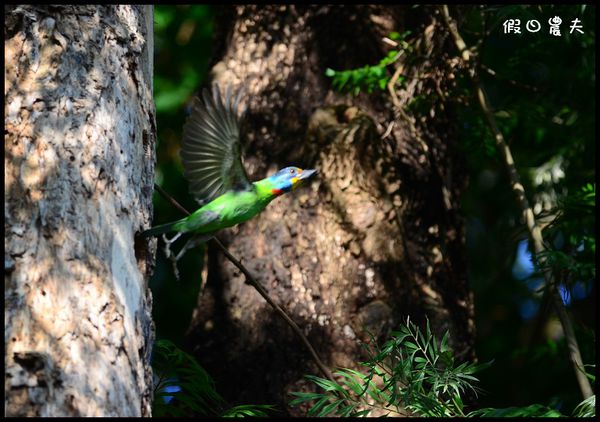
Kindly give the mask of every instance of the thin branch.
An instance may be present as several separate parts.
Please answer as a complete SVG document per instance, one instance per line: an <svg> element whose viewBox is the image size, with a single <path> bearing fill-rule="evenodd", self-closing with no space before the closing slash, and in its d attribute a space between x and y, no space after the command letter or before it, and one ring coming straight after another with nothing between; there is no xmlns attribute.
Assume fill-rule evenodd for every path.
<svg viewBox="0 0 600 422"><path fill-rule="evenodd" d="M387 37L383 37L382 40L385 43L393 47L397 47L398 45L398 43L396 41L392 40L391 39Z"/></svg>
<svg viewBox="0 0 600 422"><path fill-rule="evenodd" d="M171 196L160 186L157 184L155 184L155 188L163 197L169 201L169 203L183 213L187 215L191 215L191 213L189 212L181 205Z"/></svg>
<svg viewBox="0 0 600 422"><path fill-rule="evenodd" d="M471 62L469 73L474 84L477 97L486 120L494 136L497 147L506 165L511 186L516 196L521 209L522 216L526 223L534 247L534 251L540 263L544 263L545 259L542 254L545 250L544 241L540 227L536 222L533 212L528 202L523 185L521 183L510 149L498 127L483 87L476 73L476 67ZM552 270L546 266L540 265L544 268L543 273L566 338L570 359L574 367L576 377L582 394L585 400L594 394L585 373L580 351L571 321L557 288ZM448 5L442 5L441 10L446 26L451 34L464 62L469 65L471 54L460 34L455 23L449 14Z"/></svg>
<svg viewBox="0 0 600 422"><path fill-rule="evenodd" d="M512 79L508 79L502 78L492 69L485 65L481 63L480 65L481 69L499 80L508 82L510 84L516 87L525 89L537 93L541 91L536 87L526 84L520 82Z"/></svg>
<svg viewBox="0 0 600 422"><path fill-rule="evenodd" d="M241 271L243 272L249 284L251 284L259 293L290 326L294 332L298 335L310 353L317 366L326 377L333 382L336 382L329 369L323 364L314 348L298 326L287 314L280 305L274 302L262 285L256 280L254 278L242 264L235 258L230 253L216 237L212 239L215 243L232 263Z"/></svg>
<svg viewBox="0 0 600 422"><path fill-rule="evenodd" d="M388 135L389 136L392 131L395 122L393 120L388 126L386 130L382 136L381 135L381 139L385 139Z"/></svg>
<svg viewBox="0 0 600 422"><path fill-rule="evenodd" d="M248 284L252 285L267 302L288 324L292 329L300 338L309 352L315 363L323 374L331 381L337 383L328 367L323 364L316 351L298 326L288 315L281 306L274 302L265 289L252 275L225 247L216 236L211 239L214 243L224 254L244 275ZM187 215L192 215L163 189L155 183L156 190L168 200L175 207Z"/></svg>
<svg viewBox="0 0 600 422"><path fill-rule="evenodd" d="M405 120L406 120L410 127L411 133L420 144L425 154L429 152L429 148L427 144L419 134L414 123L406 113L396 93L395 88L395 84L401 74L403 70L403 65L399 65L387 85L388 90L392 99L395 111Z"/></svg>

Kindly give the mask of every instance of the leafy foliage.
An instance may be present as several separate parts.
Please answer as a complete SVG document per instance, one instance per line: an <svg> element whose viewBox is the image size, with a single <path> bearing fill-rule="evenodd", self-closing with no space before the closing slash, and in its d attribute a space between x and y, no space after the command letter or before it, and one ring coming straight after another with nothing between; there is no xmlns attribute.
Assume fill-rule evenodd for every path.
<svg viewBox="0 0 600 422"><path fill-rule="evenodd" d="M553 408L539 404L520 407L498 408L486 408L465 412L463 398L466 393L478 394L480 390L475 384L479 381L473 374L491 365L491 363L479 365L466 362L458 364L448 344L448 331L439 342L433 335L428 322L424 333L408 320L399 330L391 333L391 339L379 347L372 336L370 346L364 345L370 359L360 364L367 368L366 375L353 369L343 368L334 373L341 381L335 382L312 375L304 376L323 391L319 392L291 392L296 398L290 401L291 406L312 402L306 416L325 416L358 417L371 416L375 412L380 416L469 417L561 417L565 415ZM595 416L595 395L577 405L572 416L587 417Z"/></svg>
<svg viewBox="0 0 600 422"><path fill-rule="evenodd" d="M273 405L240 405L231 408L225 411L221 416L224 417L268 417L267 411L275 410Z"/></svg>
<svg viewBox="0 0 600 422"><path fill-rule="evenodd" d="M543 222L545 239L548 250L538 260L553 271L570 306L576 306L567 295L577 298L585 316L581 329L593 332L595 324L589 317L593 314L592 291L595 287L595 186L589 182L595 177L595 96L588 94L595 91L595 9L583 6L513 6L464 6L453 11L459 22L459 30L470 47L475 46L479 77L493 106L498 126L510 145L523 185L538 219ZM467 163L471 184L462 199L463 211L467 217L467 239L469 270L478 310L476 323L481 334L477 353L484 359L502 356L495 368L483 375L483 380L495 393L489 398L515 402L531 396L534 402L558 393L570 405L575 405L578 393L567 358L556 363L556 350L566 351L566 345L560 336L544 338L548 329L539 336L540 344L521 344L523 339L532 338L526 319L542 324L548 321L539 291L532 287L540 269L525 280L515 280L511 273L511 260L525 231L518 218L520 212L509 184L494 139L474 96L470 77L464 72L452 72L456 84L443 93L457 111L458 133ZM371 92L378 87L383 89L401 60L377 64L376 72L369 66L354 70L327 71L337 91L358 93L362 89ZM564 26L561 38L524 32L519 36L502 33L502 24L507 19L518 18L524 23L533 18L543 22L553 16L561 16L566 26L575 18L580 19L585 33L572 33ZM413 98L405 109L418 119L432 108L431 97L419 95ZM514 385L513 377L504 376L507 371L514 371L534 384ZM581 345L584 361L594 360L594 351L584 341ZM531 353L515 353L535 349L537 362L532 362ZM417 60L413 55L401 59ZM558 382L568 376L568 382Z"/></svg>
<svg viewBox="0 0 600 422"><path fill-rule="evenodd" d="M308 412L307 416L324 416L332 414L343 416L367 416L376 408L385 415L415 415L436 417L465 416L462 396L468 392L476 394L479 389L474 385L478 380L472 375L486 365L477 365L466 362L458 364L448 344L448 331L439 342L433 335L428 322L424 334L408 320L399 330L391 334L391 339L379 347L372 337L370 346L365 347L370 359L360 364L368 369L366 374L347 368L335 372L341 379L341 384L334 383L329 380L309 375L305 377L324 390L324 393L291 393L297 397L289 405L296 405L308 401L316 401Z"/></svg>
<svg viewBox="0 0 600 422"><path fill-rule="evenodd" d="M326 76L331 77L334 89L343 92L352 92L354 96L359 94L361 90L365 90L370 94L376 87L384 91L392 76L386 68L395 62L400 58L404 51L410 51L411 47L409 43L404 40L411 32L407 31L402 34L395 32L390 34L389 38L393 40L397 40L402 49L389 51L387 55L377 64L371 66L367 65L361 68L349 70L337 71L330 68L326 69ZM397 80L396 84L400 85L404 82L404 77L400 75Z"/></svg>
<svg viewBox="0 0 600 422"><path fill-rule="evenodd" d="M180 349L168 340L156 340L153 352L153 366L157 380L155 384L155 395L153 412L154 416L184 416L191 413L202 415L216 414L224 402L221 396L216 392L214 382L208 373L197 363L193 357Z"/></svg>
<svg viewBox="0 0 600 422"><path fill-rule="evenodd" d="M160 71L154 76L155 100L157 113L174 113L180 109L198 87L208 66L208 59L210 52L210 46L203 43L210 39L212 31L212 10L207 6L194 7L186 6L168 7L156 6L154 16L155 22L156 44L155 50L156 64ZM172 40L175 45L168 45ZM177 66L172 65L177 62Z"/></svg>
<svg viewBox="0 0 600 422"><path fill-rule="evenodd" d="M494 417L560 417L564 415L557 411L538 404L522 407L513 407L500 409L488 408L478 410L470 413L469 416Z"/></svg>
<svg viewBox="0 0 600 422"><path fill-rule="evenodd" d="M527 196L542 227L547 251L540 261L553 270L556 279L572 293L569 305L580 328L595 332L595 246L594 185L590 183L595 177L595 97L588 94L595 91L595 9L578 5L510 6L472 6L453 10L459 21L459 29L468 46L477 46L476 56L480 64L479 75L495 112L498 126L509 144ZM527 279L514 279L511 269L519 242L525 235L513 194L510 190L492 138L474 98L469 78L462 74L456 74L457 86L448 97L465 99L456 103L459 134L467 162L470 184L462 199L463 211L467 218L467 243L470 281L475 295L478 334L477 353L483 360L497 357L495 365L480 377L489 394L480 401L486 406L505 406L509 403L539 402L553 396L566 408L574 407L580 398L568 359L558 359L556 349L567 354L567 347L560 333L552 329L551 309L542 302L539 290L531 287L539 276L539 271ZM553 15L563 18L562 37L552 37L547 33L530 34L524 28L524 23L533 18L543 23ZM524 30L522 35L503 34L502 25L506 19L520 19ZM595 349L578 332L584 362L594 361ZM580 19L585 34L569 33L569 25L574 18ZM526 379L527 383L514 383L516 377Z"/></svg>
<svg viewBox="0 0 600 422"><path fill-rule="evenodd" d="M580 403L575 409L573 413L573 417L595 417L595 395L588 398Z"/></svg>
<svg viewBox="0 0 600 422"><path fill-rule="evenodd" d="M179 153L181 134L186 115L186 108L206 77L213 44L213 32L214 8L209 5L159 5L154 6L154 35L155 39L154 60L154 96L156 105L157 151L156 182L186 208L194 211L198 205L188 193L188 183L183 177ZM170 261L165 257L161 246L157 255L156 268L149 284L154 296L153 313L158 337L168 339L179 345L183 344L184 338L202 283L201 275L204 264L204 248L200 247L189 252L178 264L182 277L182 282L175 279ZM154 225L179 219L184 216L159 194L154 193Z"/></svg>
<svg viewBox="0 0 600 422"><path fill-rule="evenodd" d="M210 376L196 361L193 357L180 349L168 340L156 340L153 352L153 366L155 377L153 412L154 417L171 416L219 416L228 417L267 416L266 412L275 408L270 405L239 405L226 409L227 402L216 391L214 382Z"/></svg>
<svg viewBox="0 0 600 422"><path fill-rule="evenodd" d="M577 192L559 199L558 204L554 211L557 216L551 225L546 228L544 233L546 237L553 238L559 237L565 240L559 245L560 249L556 247L548 250L543 254L544 262L544 267L549 267L557 274L568 272L568 277L563 277L569 286L571 280L594 280L596 275L595 267L595 184L588 183Z"/></svg>

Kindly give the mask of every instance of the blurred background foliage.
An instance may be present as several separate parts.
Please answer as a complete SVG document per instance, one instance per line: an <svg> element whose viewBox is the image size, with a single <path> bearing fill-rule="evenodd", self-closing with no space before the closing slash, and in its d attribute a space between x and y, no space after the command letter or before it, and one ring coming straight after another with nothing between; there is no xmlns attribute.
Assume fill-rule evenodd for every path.
<svg viewBox="0 0 600 422"><path fill-rule="evenodd" d="M182 166L179 156L180 141L183 125L189 110L190 101L206 79L213 46L213 25L214 11L211 6L157 5L155 9L155 53L154 96L156 104L158 140L157 149L156 182L189 211L197 209L198 205L188 193L188 185L182 174ZM188 252L179 262L180 280L175 280L171 263L165 259L160 242L156 268L150 284L154 297L153 312L156 324L157 338L168 339L181 346L202 284L201 274L203 268L204 248L200 247ZM154 223L173 221L184 216L156 192L154 202Z"/></svg>
<svg viewBox="0 0 600 422"><path fill-rule="evenodd" d="M455 18L461 16L459 30L469 46L478 46L481 78L493 106L498 123L510 146L531 204L544 227L545 238L552 251L553 263L564 267L561 291L573 318L584 362L593 363L595 358L595 6L478 6L470 5L454 11ZM582 400L567 355L562 331L550 305L542 300L541 281L528 249L527 234L519 218L520 212L508 182L505 169L496 152L494 141L472 96L472 87L466 76L459 76L456 92L450 94L457 104L457 122L468 167L470 183L462 201L467 231L466 243L470 285L474 293L478 338L475 350L481 362L494 361L493 365L479 375L484 392L479 401L480 406L503 407L541 403L560 410L572 409ZM188 193L178 154L182 129L190 100L198 89L205 84L214 44L213 23L216 6L183 6L157 5L155 9L155 69L154 84L158 132L156 182L188 209L195 210L197 205ZM198 247L179 262L181 281L175 280L171 266L159 250L155 272L150 284L154 297L154 314L158 338L170 340L181 347L201 287L204 249ZM155 224L170 221L183 216L156 193L155 200ZM559 16L563 19L560 38L550 35L547 28L548 18ZM521 34L503 34L503 22L507 19L521 19ZM537 19L543 26L539 33L528 33L524 24L530 19ZM579 19L584 34L568 30L575 18Z"/></svg>
<svg viewBox="0 0 600 422"><path fill-rule="evenodd" d="M544 226L544 239L554 252L566 254L576 262L595 268L595 193L587 202L588 206L576 218L565 204L595 180L595 8L582 6L511 6L461 8L465 15L459 29L469 46L479 45L480 76L495 112L497 122L509 144L531 205L538 219ZM487 392L480 401L483 406L519 406L539 402L561 410L573 408L582 399L567 354L562 329L549 302L542 302L542 276L535 271L517 204L508 182L505 169L497 154L493 139L476 101L471 100L458 110L464 150L468 160L469 186L462 203L467 225L467 241L469 280L474 293L478 339L476 347L478 358L484 362L494 359L494 364L480 375L481 385ZM595 271L582 274L573 272L562 280L561 292L573 318L577 336L585 364L595 362ZM521 20L521 34L503 34L503 21L513 18ZM548 34L548 19L555 16L562 17L561 37ZM525 26L529 19L537 19L543 26L539 33L529 33ZM460 85L465 97L472 97L472 85L464 79ZM572 20L579 19L584 33L570 32ZM555 224L549 224L558 215L563 217Z"/></svg>

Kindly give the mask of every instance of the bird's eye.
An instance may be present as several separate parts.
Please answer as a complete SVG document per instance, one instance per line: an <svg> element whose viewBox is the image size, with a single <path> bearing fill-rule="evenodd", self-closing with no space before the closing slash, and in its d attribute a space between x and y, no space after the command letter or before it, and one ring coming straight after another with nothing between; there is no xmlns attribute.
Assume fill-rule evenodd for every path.
<svg viewBox="0 0 600 422"><path fill-rule="evenodd" d="M295 172L295 170L294 169L290 169L290 174L294 174Z"/></svg>

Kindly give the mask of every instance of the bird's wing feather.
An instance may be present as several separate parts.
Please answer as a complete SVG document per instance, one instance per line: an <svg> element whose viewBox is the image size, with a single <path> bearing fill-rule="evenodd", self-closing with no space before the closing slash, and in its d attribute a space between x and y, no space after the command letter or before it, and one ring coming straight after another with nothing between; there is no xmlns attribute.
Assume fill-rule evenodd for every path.
<svg viewBox="0 0 600 422"><path fill-rule="evenodd" d="M180 225L176 228L179 230L188 232L201 230L211 223L216 221L220 218L220 214L216 212L212 211L199 211L193 214L182 220Z"/></svg>
<svg viewBox="0 0 600 422"><path fill-rule="evenodd" d="M251 186L241 161L241 154L238 111L242 90L233 98L230 85L227 89L224 101L217 85L213 85L212 96L207 90L203 90L202 101L198 98L194 99L193 109L184 126L181 153L182 162L184 167L184 176L190 181L190 191L197 201L203 204L231 189L242 190L249 190Z"/></svg>

